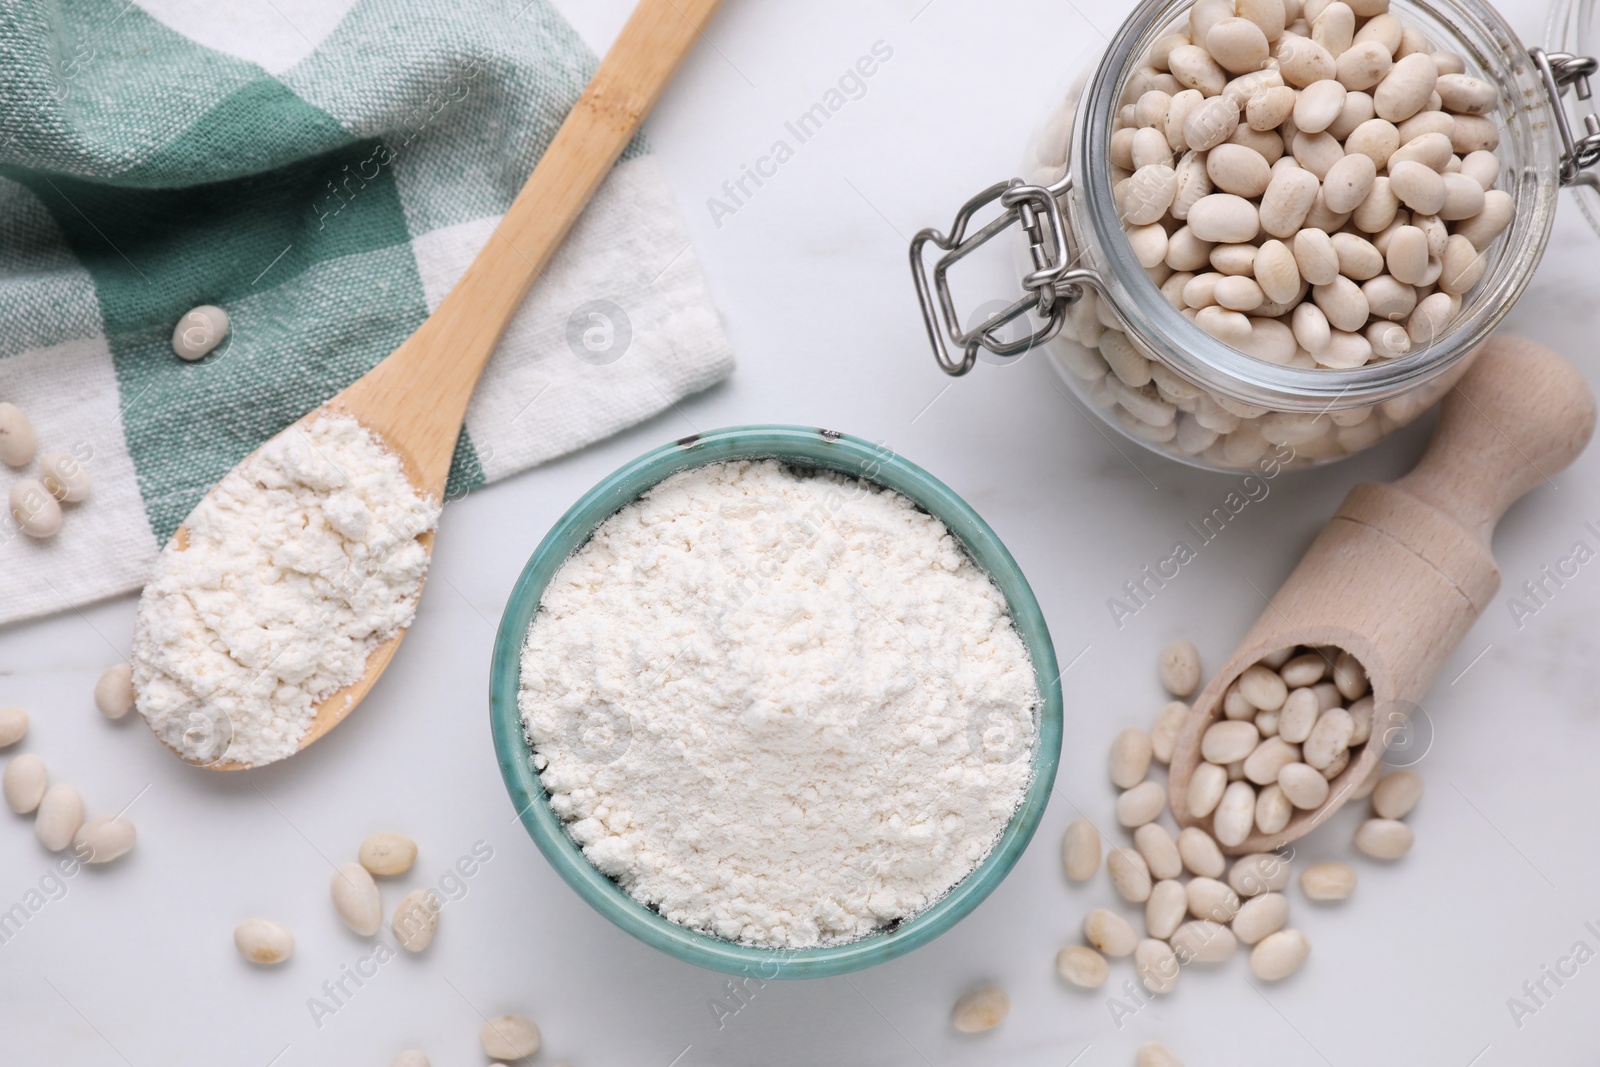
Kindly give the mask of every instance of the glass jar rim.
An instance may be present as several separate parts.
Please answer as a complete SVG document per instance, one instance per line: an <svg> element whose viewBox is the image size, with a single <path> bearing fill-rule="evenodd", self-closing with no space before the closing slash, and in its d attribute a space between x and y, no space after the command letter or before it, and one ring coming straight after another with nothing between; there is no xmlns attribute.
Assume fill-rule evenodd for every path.
<svg viewBox="0 0 1600 1067"><path fill-rule="evenodd" d="M1520 135L1548 166L1524 167L1523 190L1536 201L1526 209L1529 224L1517 231L1524 212L1515 214L1507 239L1520 240L1516 248L1503 251L1500 259L1512 258L1509 293L1454 321L1447 336L1418 352L1348 370L1290 367L1259 359L1218 340L1187 320L1161 293L1134 256L1113 198L1109 145L1124 86L1134 70L1152 27L1165 27L1195 0L1141 0L1111 41L1086 87L1072 139L1070 164L1079 205L1106 260L1107 276L1100 281L1130 333L1182 375L1241 402L1286 410L1334 410L1376 403L1407 393L1442 374L1487 339L1528 284L1549 238L1559 183L1554 167L1558 150L1548 123L1530 123L1526 116L1552 104L1530 79L1497 78L1497 85L1517 87L1517 98L1503 101L1507 134ZM1514 31L1492 7L1477 0L1405 0L1452 28L1457 40L1481 60L1490 50L1512 64L1528 65L1527 53Z"/></svg>

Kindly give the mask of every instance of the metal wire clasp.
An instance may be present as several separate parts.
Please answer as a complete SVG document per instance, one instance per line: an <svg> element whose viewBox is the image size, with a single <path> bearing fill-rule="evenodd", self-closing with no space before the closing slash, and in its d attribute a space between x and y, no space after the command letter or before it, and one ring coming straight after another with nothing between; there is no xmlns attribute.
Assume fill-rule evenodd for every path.
<svg viewBox="0 0 1600 1067"><path fill-rule="evenodd" d="M1591 112L1584 117L1585 135L1579 139L1574 137L1570 121L1561 100L1567 87L1572 86L1579 100L1590 100L1591 90L1589 79L1600 65L1595 58L1562 52L1547 52L1535 46L1529 53L1550 97L1562 146L1560 165L1560 180L1562 185L1584 184L1600 188L1595 174L1585 172L1600 159L1600 117Z"/></svg>
<svg viewBox="0 0 1600 1067"><path fill-rule="evenodd" d="M912 272L928 335L941 369L954 377L967 373L975 363L980 346L1002 357L1018 356L1057 335L1070 307L1082 294L1082 285L1094 279L1093 271L1071 268L1066 230L1057 198L1071 188L1070 173L1050 186L1028 185L1019 178L997 183L967 201L958 212L948 237L929 227L919 232L909 246ZM1014 224L1020 225L1029 242L1034 269L1022 279L1024 294L1000 312L969 330L963 330L949 289L948 274L950 267ZM999 334L1007 324L1033 311L1044 321L1022 338L1006 342ZM1003 212L970 236L966 232L975 214L997 200ZM944 252L934 263L931 285L924 251L929 243ZM952 350L961 352L960 360L952 358Z"/></svg>

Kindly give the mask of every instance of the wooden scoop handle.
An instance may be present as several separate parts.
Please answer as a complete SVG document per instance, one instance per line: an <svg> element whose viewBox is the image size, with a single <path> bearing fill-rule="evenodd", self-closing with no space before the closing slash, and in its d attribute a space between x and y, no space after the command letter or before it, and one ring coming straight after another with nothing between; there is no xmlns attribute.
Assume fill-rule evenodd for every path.
<svg viewBox="0 0 1600 1067"><path fill-rule="evenodd" d="M1487 550L1496 524L1513 502L1569 465L1584 449L1595 429L1596 409L1592 393L1576 368L1547 347L1530 340L1497 334L1480 349L1475 364L1442 402L1440 419L1429 448L1416 468L1393 485L1450 517Z"/></svg>

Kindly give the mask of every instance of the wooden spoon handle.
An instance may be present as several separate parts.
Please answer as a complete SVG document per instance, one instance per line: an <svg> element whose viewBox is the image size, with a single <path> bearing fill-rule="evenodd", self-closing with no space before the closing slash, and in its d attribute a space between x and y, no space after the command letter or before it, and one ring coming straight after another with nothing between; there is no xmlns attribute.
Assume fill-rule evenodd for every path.
<svg viewBox="0 0 1600 1067"><path fill-rule="evenodd" d="M412 457L416 484L437 494L443 491L459 430L480 373L521 302L638 129L721 0L642 0L489 240L433 314L391 356L335 399L361 413L365 424Z"/></svg>
<svg viewBox="0 0 1600 1067"><path fill-rule="evenodd" d="M1483 345L1473 366L1442 402L1439 424L1426 455L1412 472L1393 484L1400 489L1451 517L1487 549L1496 523L1514 501L1570 464L1582 451L1595 429L1595 400L1579 371L1556 353L1534 341L1499 334Z"/></svg>

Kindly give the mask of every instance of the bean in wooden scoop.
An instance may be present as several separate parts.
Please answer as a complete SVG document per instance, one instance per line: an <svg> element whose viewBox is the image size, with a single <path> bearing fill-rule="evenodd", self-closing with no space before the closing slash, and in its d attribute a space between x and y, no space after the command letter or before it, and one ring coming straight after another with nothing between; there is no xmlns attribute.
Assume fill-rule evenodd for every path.
<svg viewBox="0 0 1600 1067"><path fill-rule="evenodd" d="M294 425L303 427L332 410L354 417L401 458L412 485L436 500L442 496L462 422L478 378L516 309L634 134L717 7L720 0L642 0L488 242L435 312L399 347L372 370ZM323 700L298 748L304 749L341 722L366 694L387 665L404 634L404 630L371 651L363 678ZM180 551L186 544L186 529L177 529L172 546ZM244 765L227 761L205 764L219 770L239 769ZM432 533L418 539L431 551Z"/></svg>
<svg viewBox="0 0 1600 1067"><path fill-rule="evenodd" d="M1295 812L1282 832L1267 835L1254 826L1248 838L1223 850L1236 854L1270 851L1309 832L1331 815L1374 769L1388 741L1385 719L1413 715L1446 661L1496 593L1501 577L1489 549L1494 526L1513 502L1569 465L1589 442L1596 422L1595 401L1578 370L1545 347L1524 339L1497 335L1480 348L1474 364L1443 401L1439 423L1427 452L1413 472L1391 484L1362 484L1353 489L1233 654L1195 700L1176 743L1170 766L1170 803L1179 824L1211 829L1212 816L1196 819L1189 812L1188 794L1205 730L1219 718L1224 695L1238 676L1265 656L1293 646L1335 646L1355 656L1367 672L1375 705L1373 735L1331 784L1328 798L1319 808Z"/></svg>

